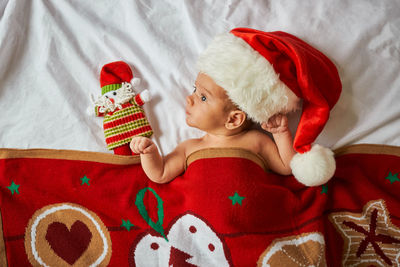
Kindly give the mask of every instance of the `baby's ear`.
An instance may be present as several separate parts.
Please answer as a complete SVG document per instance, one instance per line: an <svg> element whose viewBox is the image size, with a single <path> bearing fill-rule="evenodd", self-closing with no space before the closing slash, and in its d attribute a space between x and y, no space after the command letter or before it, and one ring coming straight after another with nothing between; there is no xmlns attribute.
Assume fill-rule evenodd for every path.
<svg viewBox="0 0 400 267"><path fill-rule="evenodd" d="M227 120L225 124L225 126L228 130L232 130L240 127L244 124L247 118L246 113L240 110L232 110L229 114Z"/></svg>

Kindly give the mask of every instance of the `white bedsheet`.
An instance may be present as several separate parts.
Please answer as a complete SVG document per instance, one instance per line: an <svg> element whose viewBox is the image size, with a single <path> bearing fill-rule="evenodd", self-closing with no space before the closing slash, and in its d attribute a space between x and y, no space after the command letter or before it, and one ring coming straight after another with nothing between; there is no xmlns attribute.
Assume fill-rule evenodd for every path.
<svg viewBox="0 0 400 267"><path fill-rule="evenodd" d="M108 152L103 136L102 119L87 114L86 109L92 105L89 95L100 96L99 71L104 64L121 59L130 64L136 76L142 79L141 90L148 88L154 98L144 106L147 116L154 130L154 139L164 154L169 153L180 141L202 135L200 131L188 127L185 123L185 97L191 92L196 73L195 63L198 56L217 33L226 32L235 27L250 27L265 31L283 30L298 36L318 48L334 61L338 68L343 82L343 94L331 114L331 118L318 139L318 143L335 148L348 144L365 143L400 145L400 2L396 0L341 0L337 1L297 0L274 1L258 0L205 1L145 0L138 1L116 0L76 1L56 0L0 0L0 147L13 148L48 148ZM296 114L291 117L294 129Z"/></svg>

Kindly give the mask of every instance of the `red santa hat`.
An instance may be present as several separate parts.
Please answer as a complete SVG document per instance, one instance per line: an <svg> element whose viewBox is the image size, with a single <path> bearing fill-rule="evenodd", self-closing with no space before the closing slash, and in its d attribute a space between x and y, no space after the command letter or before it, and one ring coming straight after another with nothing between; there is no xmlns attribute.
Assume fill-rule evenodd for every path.
<svg viewBox="0 0 400 267"><path fill-rule="evenodd" d="M130 66L126 63L122 61L117 61L115 62L109 63L103 66L100 73L100 85L102 89L102 95L106 94L105 93L119 89L122 85L123 82L131 83L133 84L137 83L136 78L133 78L133 74Z"/></svg>
<svg viewBox="0 0 400 267"><path fill-rule="evenodd" d="M330 111L338 100L342 86L336 67L324 54L293 35L283 32L264 32L252 29L238 28L216 37L204 52L200 56L198 62L198 70L210 76L217 84L225 89L231 100L253 120L259 123L266 122L274 114L290 112L298 108L300 98L303 102L301 118L294 139L294 149L298 152L293 158L290 164L294 175L299 182L309 186L314 186L326 183L334 174L336 166L333 152L329 149L313 143L322 130L328 119Z"/></svg>

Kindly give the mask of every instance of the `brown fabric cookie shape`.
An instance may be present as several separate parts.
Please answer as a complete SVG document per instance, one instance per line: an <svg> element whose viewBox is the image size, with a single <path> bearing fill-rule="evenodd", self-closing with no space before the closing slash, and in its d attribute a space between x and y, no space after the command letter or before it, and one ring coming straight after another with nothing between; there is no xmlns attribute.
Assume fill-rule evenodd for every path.
<svg viewBox="0 0 400 267"><path fill-rule="evenodd" d="M373 265L384 266L399 266L400 254L400 229L391 223L390 214L386 207L384 200L381 199L368 202L364 207L362 213L340 212L330 214L329 218L337 230L341 235L344 241L344 246L342 262L343 266L369 266Z"/></svg>
<svg viewBox="0 0 400 267"><path fill-rule="evenodd" d="M268 248L263 252L258 261L257 266L312 266L321 267L326 266L325 251L325 244L324 239L321 233L308 233L304 234L275 239Z"/></svg>
<svg viewBox="0 0 400 267"><path fill-rule="evenodd" d="M35 212L31 218L26 229L25 236L25 249L29 260L33 266L107 266L110 260L111 254L111 241L109 233L106 227L97 215L84 207L70 203L61 203L43 207Z"/></svg>

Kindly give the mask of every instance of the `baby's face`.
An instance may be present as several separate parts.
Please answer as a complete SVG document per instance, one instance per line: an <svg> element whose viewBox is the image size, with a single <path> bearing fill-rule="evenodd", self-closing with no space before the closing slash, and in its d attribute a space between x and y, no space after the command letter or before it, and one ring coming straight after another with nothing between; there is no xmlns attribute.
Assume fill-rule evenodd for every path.
<svg viewBox="0 0 400 267"><path fill-rule="evenodd" d="M195 82L193 93L187 97L186 110L186 121L188 125L207 132L214 132L224 127L230 110L229 107L231 104L227 95L224 89L216 84L210 77L203 73L199 73Z"/></svg>

